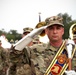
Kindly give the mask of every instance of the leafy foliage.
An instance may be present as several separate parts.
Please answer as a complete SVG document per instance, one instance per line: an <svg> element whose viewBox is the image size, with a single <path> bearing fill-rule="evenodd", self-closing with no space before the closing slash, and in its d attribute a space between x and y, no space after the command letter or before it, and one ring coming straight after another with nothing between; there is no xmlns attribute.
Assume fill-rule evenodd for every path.
<svg viewBox="0 0 76 75"><path fill-rule="evenodd" d="M72 24L76 23L76 20L72 20L71 15L70 17L67 13L61 14L63 13L59 13L58 16L62 16L63 18L64 30L65 33L64 34L63 38L65 39L69 38L69 30Z"/></svg>
<svg viewBox="0 0 76 75"><path fill-rule="evenodd" d="M2 34L3 36L4 34L10 43L11 38L12 39L14 40L12 41L19 40L22 38L21 34L17 33L17 31L15 30L11 30L8 32L7 32L0 30L0 37Z"/></svg>

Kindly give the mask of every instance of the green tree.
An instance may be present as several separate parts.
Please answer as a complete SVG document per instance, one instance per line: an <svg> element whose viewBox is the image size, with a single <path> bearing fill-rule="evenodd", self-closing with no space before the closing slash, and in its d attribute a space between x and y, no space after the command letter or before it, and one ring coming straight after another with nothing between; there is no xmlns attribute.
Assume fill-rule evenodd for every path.
<svg viewBox="0 0 76 75"><path fill-rule="evenodd" d="M9 39L9 42L12 38L15 42L15 40L20 40L21 38L21 34L17 33L17 30L10 30L7 35L6 37Z"/></svg>
<svg viewBox="0 0 76 75"><path fill-rule="evenodd" d="M65 32L63 38L65 39L69 38L69 34L70 22L72 22L72 20L71 15L70 17L67 13L61 14L63 13L59 13L58 16L62 16L63 18L64 30Z"/></svg>

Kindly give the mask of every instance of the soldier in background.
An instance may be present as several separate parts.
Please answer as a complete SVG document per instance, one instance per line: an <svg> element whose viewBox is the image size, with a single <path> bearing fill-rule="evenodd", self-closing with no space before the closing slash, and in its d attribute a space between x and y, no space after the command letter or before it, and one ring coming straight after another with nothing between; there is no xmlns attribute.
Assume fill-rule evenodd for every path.
<svg viewBox="0 0 76 75"><path fill-rule="evenodd" d="M28 27L24 28L23 29L23 33L22 37L23 37L30 33L33 29L34 28Z"/></svg>
<svg viewBox="0 0 76 75"><path fill-rule="evenodd" d="M6 75L8 67L8 59L7 50L5 49L1 46L2 44L1 39L0 41L0 75Z"/></svg>
<svg viewBox="0 0 76 75"><path fill-rule="evenodd" d="M28 34L34 29L30 27L25 27L27 28L23 28L23 31L22 38ZM33 41L29 42L31 43L27 45L29 46L32 46L33 44L37 44L41 43L39 39L39 36L35 36L37 37L33 39Z"/></svg>
<svg viewBox="0 0 76 75"><path fill-rule="evenodd" d="M17 56L16 54L17 59L14 63L13 60L15 60L15 58L12 60L11 60L11 64L9 65L11 65L9 71L9 75L19 75L17 74L21 75L22 75L22 74L24 70L24 68L28 70L25 71L25 73L29 72L28 73L27 75L30 75L30 70L27 69L31 69L29 65L25 63L30 63L30 60L28 60L29 56L28 53L29 55L28 51L24 51L24 54L23 52L19 53L21 55ZM28 34L33 30L33 28L27 27L22 29L24 30L23 31L22 38ZM27 46L32 46L33 44L32 40ZM11 54L10 53L10 58L11 58ZM12 56L14 57L13 53ZM27 47L26 46L26 48L27 48ZM16 63L17 62L19 63Z"/></svg>
<svg viewBox="0 0 76 75"><path fill-rule="evenodd" d="M24 51L23 51L25 54L24 54L25 56L24 57L25 59L24 60L26 63L22 65L20 67L19 66L16 68L16 75L33 75L34 73L32 72L32 70L35 70L33 68L34 65L30 67L31 64L33 64L30 62L30 60L27 59L30 58L30 52L28 51L28 47L26 47L27 50L24 49ZM28 34L33 30L33 28L27 27L23 29L23 35L22 35L23 38L25 36ZM35 39L33 39L33 41L32 41L27 46L31 46L35 44L38 44L39 43L39 37L38 36ZM26 58L25 57L26 56ZM27 55L27 56L26 55ZM22 58L23 59L23 58Z"/></svg>
<svg viewBox="0 0 76 75"><path fill-rule="evenodd" d="M27 28L23 28L23 31L22 38L28 34L34 29L30 27L25 27ZM33 44L32 40L28 45L29 46L33 45Z"/></svg>

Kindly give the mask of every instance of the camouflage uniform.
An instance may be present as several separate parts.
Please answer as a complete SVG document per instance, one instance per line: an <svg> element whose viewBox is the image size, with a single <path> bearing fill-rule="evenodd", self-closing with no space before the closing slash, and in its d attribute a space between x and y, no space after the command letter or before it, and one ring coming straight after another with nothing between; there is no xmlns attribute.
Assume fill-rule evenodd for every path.
<svg viewBox="0 0 76 75"><path fill-rule="evenodd" d="M16 71L16 75L44 75L45 72L48 67L55 56L57 52L60 47L55 47L51 45L50 45L49 41L47 44L35 44L32 46L26 47L25 50L20 51L14 50L12 50L11 55L11 59L10 57L11 61L12 62L18 66ZM49 23L50 17L49 19L48 17L49 20L46 20L47 23ZM61 18L60 17L59 22L61 22ZM66 51L66 47L65 45L65 49ZM51 20L52 24L53 24L53 23ZM51 26L49 24L47 25ZM62 24L61 24L62 26L64 25ZM55 22L57 23L58 21ZM57 17L55 18L57 19ZM27 67L28 65L28 69ZM30 62L27 62L28 61Z"/></svg>
<svg viewBox="0 0 76 75"><path fill-rule="evenodd" d="M39 39L39 36L35 36L37 37L33 39L33 44L37 44L41 43Z"/></svg>
<svg viewBox="0 0 76 75"><path fill-rule="evenodd" d="M8 69L8 62L7 51L3 48L0 46L0 75L6 75L7 67Z"/></svg>
<svg viewBox="0 0 76 75"><path fill-rule="evenodd" d="M14 55L15 59L14 57L12 61L16 61L14 62L17 63L17 67L18 66L16 75L44 75L44 74L46 70L50 64L52 60L56 54L59 48L51 46L50 47L50 43L46 44L42 44L44 45L40 44L36 44L27 49L28 50L30 54L30 58L27 58L29 61L30 59L30 63L25 63L24 66L22 61L20 60L23 59L26 61L27 61L26 58L24 54L25 53L23 49L23 53L22 55L19 51L16 52L15 50L16 55ZM74 64L75 66L75 62L74 60ZM20 56L24 56L25 57L23 57ZM18 57L22 57L21 58L20 58ZM65 48L66 50L66 47Z"/></svg>
<svg viewBox="0 0 76 75"><path fill-rule="evenodd" d="M30 57L28 55L27 53L25 53L26 52L27 52L25 49L23 50L24 51L24 53L23 52L18 52L18 54L16 54L16 51L15 52L10 50L10 58L11 60L10 61L9 75L19 75L19 74L22 74L23 75L22 73L23 73L23 70L25 68L25 66L28 66L26 67L27 69L31 67L28 64L30 64L30 60L28 58ZM26 28L23 28L23 34L22 34L23 36L22 37L26 36L28 34L33 30L33 28L27 27ZM30 44L27 45L32 45L32 42L30 42ZM28 71L28 75L30 75L30 72ZM25 71L27 73L27 71ZM22 72L21 69L22 69ZM25 51L24 50L25 50ZM23 68L22 68L23 67Z"/></svg>
<svg viewBox="0 0 76 75"><path fill-rule="evenodd" d="M54 48L52 45L51 47L49 43L47 44L42 44L44 45L38 44L40 45L35 45L32 47L30 47L34 50L31 50L31 60L34 64L35 69L36 73L36 75L44 75L44 74L46 70L50 64L50 63L56 54L58 49L59 48Z"/></svg>
<svg viewBox="0 0 76 75"><path fill-rule="evenodd" d="M30 63L30 51L29 52L26 50L30 50L31 49L27 47L26 48L25 47L23 51L18 51L14 50L10 52L10 57L11 61L10 59L11 64L9 72L9 75L32 75L33 71L31 70L33 69L31 65L32 63L31 61Z"/></svg>
<svg viewBox="0 0 76 75"><path fill-rule="evenodd" d="M43 44L44 45L40 44L36 44L34 45L27 49L27 50L26 49L24 50L21 52L17 51L15 51L12 53L11 54L10 58L11 56L11 62L12 62L18 66L17 70L16 75L43 75L45 73L46 69L52 60L55 55L58 48L57 49L53 47L48 44L49 45ZM28 50L30 52L26 53L25 51L26 50L27 51ZM26 61L30 60L31 61L26 63L27 62ZM26 67L26 69L25 70L22 68ZM27 68L27 64L29 67L30 68ZM25 55L24 53L25 53L29 55ZM9 75L13 75L14 74L15 75L15 73ZM30 58L28 57L30 54ZM24 62L22 61L25 61L25 64ZM23 54L21 53L23 52ZM27 56L27 59L26 57ZM29 72L30 71L32 72Z"/></svg>

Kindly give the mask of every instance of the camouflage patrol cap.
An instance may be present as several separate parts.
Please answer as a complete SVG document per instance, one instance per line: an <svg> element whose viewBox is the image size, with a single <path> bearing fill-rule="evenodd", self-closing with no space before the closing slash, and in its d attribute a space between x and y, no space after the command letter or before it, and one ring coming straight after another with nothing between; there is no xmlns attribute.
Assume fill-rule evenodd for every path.
<svg viewBox="0 0 76 75"><path fill-rule="evenodd" d="M23 33L27 32L31 32L33 29L34 28L27 27L25 28L23 28Z"/></svg>
<svg viewBox="0 0 76 75"><path fill-rule="evenodd" d="M46 21L46 25L51 26L57 24L55 25L59 25L64 26L63 22L63 18L59 16L51 16L53 17L46 18L45 23Z"/></svg>

